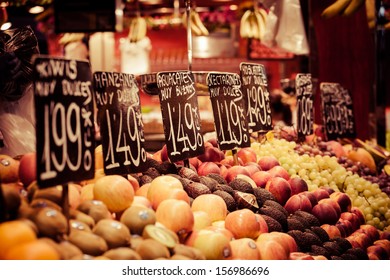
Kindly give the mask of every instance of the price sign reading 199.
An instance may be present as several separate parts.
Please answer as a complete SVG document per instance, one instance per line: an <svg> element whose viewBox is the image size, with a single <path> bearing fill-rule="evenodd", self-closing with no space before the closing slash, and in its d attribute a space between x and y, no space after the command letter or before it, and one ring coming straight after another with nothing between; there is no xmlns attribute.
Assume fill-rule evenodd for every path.
<svg viewBox="0 0 390 280"><path fill-rule="evenodd" d="M37 144L37 179L39 187L48 187L69 182L70 179L76 181L93 178L94 174L94 152L95 144L94 137L93 100L91 74L88 62L72 60L52 58L44 56L37 56L34 61L34 83L35 101Z"/></svg>

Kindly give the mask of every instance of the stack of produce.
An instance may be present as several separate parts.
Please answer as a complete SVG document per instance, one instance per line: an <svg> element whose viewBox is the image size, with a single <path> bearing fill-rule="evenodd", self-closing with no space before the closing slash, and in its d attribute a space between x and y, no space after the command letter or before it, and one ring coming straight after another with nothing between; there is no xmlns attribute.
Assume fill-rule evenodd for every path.
<svg viewBox="0 0 390 280"><path fill-rule="evenodd" d="M0 224L0 259L241 259L390 259L390 199L375 180L367 180L368 173L357 172L369 168L367 159L352 156L346 144L319 141L308 143L299 143L269 134L261 142L253 141L251 147L238 149L236 153L220 150L215 140L206 141L204 154L189 160L190 165L186 166L182 162L172 163L168 160L166 147L148 157L148 168L145 172L123 176L104 174L101 147L96 148L96 176L91 180L69 184L69 220L65 216L62 201L63 185L40 190L34 177L34 154L27 154L18 160L2 155L1 166L2 187L6 209L5 221ZM375 165L376 170L371 170L370 178L377 177L380 170ZM382 180L389 182L384 172ZM354 168L351 162L359 165L359 169Z"/></svg>

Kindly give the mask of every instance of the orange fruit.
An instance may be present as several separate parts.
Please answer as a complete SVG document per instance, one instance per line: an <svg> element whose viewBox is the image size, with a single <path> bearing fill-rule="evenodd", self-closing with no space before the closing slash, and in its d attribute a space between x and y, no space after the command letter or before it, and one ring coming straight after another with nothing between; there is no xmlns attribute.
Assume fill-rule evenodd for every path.
<svg viewBox="0 0 390 280"><path fill-rule="evenodd" d="M4 259L5 256L10 249L17 245L36 240L37 238L36 234L32 227L26 222L22 220L15 220L11 221L8 221L0 224L0 259Z"/></svg>
<svg viewBox="0 0 390 280"><path fill-rule="evenodd" d="M10 260L59 260L60 256L58 252L46 241L38 239L35 240L16 245L9 249L5 255L5 259Z"/></svg>

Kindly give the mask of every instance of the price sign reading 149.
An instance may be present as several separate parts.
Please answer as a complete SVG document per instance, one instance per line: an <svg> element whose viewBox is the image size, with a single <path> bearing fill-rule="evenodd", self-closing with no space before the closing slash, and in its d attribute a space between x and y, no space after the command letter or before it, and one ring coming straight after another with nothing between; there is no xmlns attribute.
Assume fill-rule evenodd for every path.
<svg viewBox="0 0 390 280"><path fill-rule="evenodd" d="M94 80L94 86L96 97L96 102L99 110L98 114L100 122L104 160L104 166L105 174L126 174L140 172L146 170L146 160L147 156L144 147L144 142L143 125L140 107L139 90L134 75L122 73L110 72L95 72L93 76Z"/></svg>
<svg viewBox="0 0 390 280"><path fill-rule="evenodd" d="M246 109L248 121L248 126L251 131L268 131L272 129L272 122L270 100L267 79L264 66L260 64L250 63L240 63L240 70L243 94L246 102Z"/></svg>
<svg viewBox="0 0 390 280"><path fill-rule="evenodd" d="M311 78L311 74L305 74L299 73L296 77L296 84L297 106L297 123L298 137L302 137L313 134L313 120L314 116L313 97L313 87Z"/></svg>
<svg viewBox="0 0 390 280"><path fill-rule="evenodd" d="M223 150L228 150L236 148L249 147L250 145L250 137L246 115L245 104L241 90L241 84L240 75L233 73L224 73L210 72L207 76L207 83L209 88L209 92L212 105L215 124L219 147Z"/></svg>
<svg viewBox="0 0 390 280"><path fill-rule="evenodd" d="M37 179L39 187L43 188L67 183L71 180L78 181L94 178L94 159L95 137L94 128L92 83L90 67L88 61L80 61L47 57L48 56L37 56L34 61L34 84L37 140Z"/></svg>
<svg viewBox="0 0 390 280"><path fill-rule="evenodd" d="M176 72L163 72L157 73L157 84L159 91L159 96L168 155L171 161L175 162L199 155L204 152L203 138L201 130L197 97L194 84L194 78L192 73L188 71L180 71Z"/></svg>

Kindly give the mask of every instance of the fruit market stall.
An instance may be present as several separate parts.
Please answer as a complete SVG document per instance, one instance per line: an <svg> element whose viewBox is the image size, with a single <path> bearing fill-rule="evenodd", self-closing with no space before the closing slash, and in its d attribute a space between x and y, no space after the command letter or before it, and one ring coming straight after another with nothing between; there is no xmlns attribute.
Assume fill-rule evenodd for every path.
<svg viewBox="0 0 390 280"><path fill-rule="evenodd" d="M390 260L390 150L357 137L353 106L349 93L338 83L321 80L317 88L311 73L297 73L294 79L294 124L275 123L266 66L254 61L242 60L235 73L218 71L191 71L191 63L187 70L160 71L138 76L116 71L92 71L88 61L36 54L32 63L34 102L36 121L36 150L18 155L0 154L0 260L329 260ZM164 144L152 151L147 148L140 93L158 98L161 120L158 129ZM315 122L314 99L321 104L321 124ZM200 112L200 102L210 111L206 119ZM251 22L259 22L260 13L251 13ZM191 11L187 5L187 18Z"/></svg>

